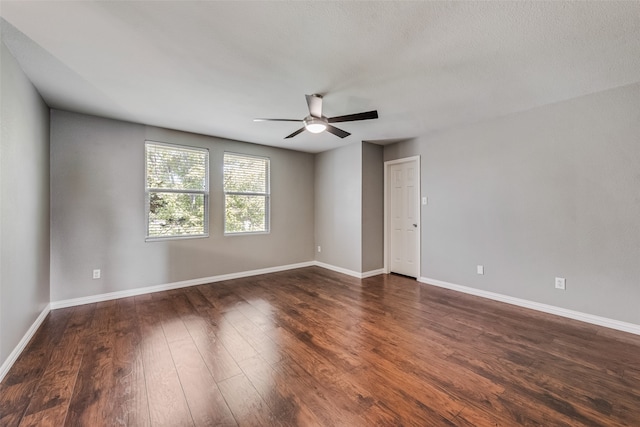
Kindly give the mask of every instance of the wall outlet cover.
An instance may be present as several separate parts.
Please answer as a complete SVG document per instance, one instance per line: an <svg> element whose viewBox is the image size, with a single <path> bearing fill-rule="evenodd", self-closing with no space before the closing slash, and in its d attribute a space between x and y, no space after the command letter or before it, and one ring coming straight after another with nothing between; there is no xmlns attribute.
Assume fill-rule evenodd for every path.
<svg viewBox="0 0 640 427"><path fill-rule="evenodd" d="M555 280L555 288L558 289L565 290L566 288L566 282L565 278L556 277Z"/></svg>
<svg viewBox="0 0 640 427"><path fill-rule="evenodd" d="M477 265L477 274L482 275L484 274L484 266L482 265Z"/></svg>

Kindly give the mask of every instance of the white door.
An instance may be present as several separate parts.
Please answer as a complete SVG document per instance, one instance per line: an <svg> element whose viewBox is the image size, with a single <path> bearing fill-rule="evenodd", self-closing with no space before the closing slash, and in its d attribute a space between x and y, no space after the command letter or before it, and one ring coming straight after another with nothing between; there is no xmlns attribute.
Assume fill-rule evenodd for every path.
<svg viewBox="0 0 640 427"><path fill-rule="evenodd" d="M419 205L419 163L417 159L389 164L387 170L388 195L387 199L388 237L388 253L389 271L417 278L419 274L419 246L420 242Z"/></svg>

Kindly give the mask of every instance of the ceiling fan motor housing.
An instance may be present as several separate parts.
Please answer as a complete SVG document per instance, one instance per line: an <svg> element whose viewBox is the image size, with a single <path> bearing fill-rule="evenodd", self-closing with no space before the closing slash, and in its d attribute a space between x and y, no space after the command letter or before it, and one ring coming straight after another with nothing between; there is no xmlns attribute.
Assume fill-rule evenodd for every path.
<svg viewBox="0 0 640 427"><path fill-rule="evenodd" d="M310 114L302 120L296 119L276 119L262 118L254 119L254 121L271 121L294 122L303 122L304 126L284 138L286 139L294 137L306 130L312 133L317 134L326 131L343 139L351 134L328 123L347 122L374 119L378 118L377 110L374 110L360 113L331 117L327 117L322 114L322 96L317 94L312 95L305 95L307 102Z"/></svg>
<svg viewBox="0 0 640 427"><path fill-rule="evenodd" d="M304 125L307 130L312 133L319 133L323 131L327 128L327 123L326 118L320 118L311 116L307 116L304 120Z"/></svg>

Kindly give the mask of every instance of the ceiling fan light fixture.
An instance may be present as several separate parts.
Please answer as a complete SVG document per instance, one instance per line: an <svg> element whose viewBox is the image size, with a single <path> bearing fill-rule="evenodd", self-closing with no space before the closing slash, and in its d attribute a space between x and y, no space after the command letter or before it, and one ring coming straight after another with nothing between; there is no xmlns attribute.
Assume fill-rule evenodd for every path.
<svg viewBox="0 0 640 427"><path fill-rule="evenodd" d="M325 122L323 120L316 118L309 118L304 121L304 123L306 130L312 133L320 133L326 130L327 126Z"/></svg>
<svg viewBox="0 0 640 427"><path fill-rule="evenodd" d="M339 116L329 117L324 116L322 112L322 96L318 95L305 95L307 102L309 111L309 115L302 120L296 119L282 119L274 118L254 119L254 121L269 121L292 122L303 122L303 126L284 138L285 139L293 138L306 130L314 134L318 134L326 131L340 138L344 138L352 134L332 125L332 123L347 122L374 119L378 118L377 110Z"/></svg>

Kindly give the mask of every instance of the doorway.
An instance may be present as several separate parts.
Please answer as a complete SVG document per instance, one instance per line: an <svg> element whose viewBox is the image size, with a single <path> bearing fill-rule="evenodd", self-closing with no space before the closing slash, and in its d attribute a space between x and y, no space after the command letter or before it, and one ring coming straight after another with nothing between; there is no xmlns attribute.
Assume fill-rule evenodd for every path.
<svg viewBox="0 0 640 427"><path fill-rule="evenodd" d="M384 209L385 216L384 245L384 269L386 273L396 273L416 278L420 278L420 156L406 158L390 161L384 163L385 172Z"/></svg>

